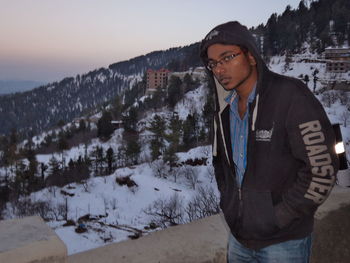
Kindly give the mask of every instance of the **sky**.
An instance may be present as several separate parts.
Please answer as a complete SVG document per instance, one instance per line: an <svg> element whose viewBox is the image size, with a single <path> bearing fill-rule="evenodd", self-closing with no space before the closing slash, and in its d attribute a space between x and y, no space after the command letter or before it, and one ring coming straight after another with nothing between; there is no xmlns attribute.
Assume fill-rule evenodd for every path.
<svg viewBox="0 0 350 263"><path fill-rule="evenodd" d="M281 14L289 4L294 10L298 5L300 0L156 0L26 0L0 0L0 80L31 80L45 82L59 81L65 77L73 76L80 74L121 61L130 59L153 51L188 45L199 41L216 25L233 20L237 20L249 27L256 26L267 21L272 13Z"/></svg>

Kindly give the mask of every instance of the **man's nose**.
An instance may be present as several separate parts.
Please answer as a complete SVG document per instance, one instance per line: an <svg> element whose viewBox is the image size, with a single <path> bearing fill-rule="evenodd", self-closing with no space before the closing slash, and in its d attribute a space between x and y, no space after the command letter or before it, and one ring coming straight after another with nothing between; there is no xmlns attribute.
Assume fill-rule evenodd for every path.
<svg viewBox="0 0 350 263"><path fill-rule="evenodd" d="M215 74L219 74L223 72L224 72L225 68L224 69L223 63L217 63L216 67L214 68L214 72Z"/></svg>

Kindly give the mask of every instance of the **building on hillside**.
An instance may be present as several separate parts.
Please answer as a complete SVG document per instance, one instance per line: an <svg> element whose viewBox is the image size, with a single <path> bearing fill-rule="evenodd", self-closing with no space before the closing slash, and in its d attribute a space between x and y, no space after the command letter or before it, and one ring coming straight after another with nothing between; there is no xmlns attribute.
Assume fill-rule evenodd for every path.
<svg viewBox="0 0 350 263"><path fill-rule="evenodd" d="M147 79L146 90L146 94L151 94L155 92L157 88L164 88L167 86L168 82L168 76L170 72L169 70L165 69L156 70L148 69L147 72Z"/></svg>
<svg viewBox="0 0 350 263"><path fill-rule="evenodd" d="M330 47L326 48L324 53L324 57L326 61L326 68L328 72L340 73L344 73L345 72L350 71L350 47Z"/></svg>
<svg viewBox="0 0 350 263"><path fill-rule="evenodd" d="M123 128L123 121L119 120L112 120L111 123L112 124L114 128L119 129L119 128Z"/></svg>

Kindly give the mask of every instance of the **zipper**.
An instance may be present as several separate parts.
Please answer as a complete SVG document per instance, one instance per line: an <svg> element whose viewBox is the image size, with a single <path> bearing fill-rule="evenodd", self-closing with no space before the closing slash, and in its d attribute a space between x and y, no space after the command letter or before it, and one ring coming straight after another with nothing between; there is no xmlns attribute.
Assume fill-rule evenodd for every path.
<svg viewBox="0 0 350 263"><path fill-rule="evenodd" d="M242 199L242 186L244 182L246 177L248 165L245 167L245 171L243 175L242 181L239 185L238 189L239 205L238 216L238 220L241 221L242 219L243 200ZM252 120L251 113L253 108L251 103L250 105L249 103L249 107L248 126L248 137L247 148L246 153L248 157L249 153L249 147L251 142L250 137L252 136L249 127L250 129L250 127Z"/></svg>
<svg viewBox="0 0 350 263"><path fill-rule="evenodd" d="M239 206L238 209L238 215L237 219L236 228L237 233L241 232L240 231L241 226L242 228L242 212L243 206L242 195L242 191L240 186L238 189Z"/></svg>
<svg viewBox="0 0 350 263"><path fill-rule="evenodd" d="M241 188L238 188L239 202L239 206L238 217L240 218L242 214L242 209L243 203L242 196L242 192Z"/></svg>

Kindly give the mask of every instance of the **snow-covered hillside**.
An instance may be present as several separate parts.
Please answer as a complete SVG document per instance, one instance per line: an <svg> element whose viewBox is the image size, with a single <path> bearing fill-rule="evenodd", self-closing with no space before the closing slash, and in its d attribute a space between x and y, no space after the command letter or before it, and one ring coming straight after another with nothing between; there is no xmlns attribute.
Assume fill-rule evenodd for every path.
<svg viewBox="0 0 350 263"><path fill-rule="evenodd" d="M149 113L138 123L138 130L144 136L140 136L141 148L140 164L135 166L117 169L112 175L91 178L82 184L72 183L61 188L57 187L50 187L31 194L28 198L33 203L47 202L51 207L47 213L51 213L51 219L48 223L66 244L70 254L101 246L105 244L137 237L165 227L158 219L151 215L153 207L171 203L176 211L183 214L176 223L185 223L193 219L188 204L194 201L195 197L206 191L211 191L217 199L218 194L211 164L211 146L205 146L197 147L187 152L177 153L179 167L172 169L160 160L150 162L149 135L148 127L156 114L168 122L175 112L164 109ZM308 84L311 91L314 87L311 75L318 69L317 77L321 80L336 78L349 80L349 74L339 74L335 76L325 72L325 65L317 62L307 63L305 57L312 58L312 54L294 55L286 64L286 56L272 57L268 66L275 72L298 78L307 75L311 78ZM341 96L350 98L350 92L328 91L321 93L323 87L320 80L316 84L317 98L321 101L332 123L340 123L344 139L347 143L346 150L350 161L350 118L346 119L345 114L349 114L349 102L343 101ZM98 139L93 139L89 145L82 144L54 155L58 160L65 160L66 166L70 159L75 160L94 151L98 147L102 147L105 151L111 147L116 153L122 144L123 129L117 129L108 141L103 142ZM184 98L179 101L174 109L181 120L185 120L189 114L202 112L208 91L204 81L198 88L186 93ZM38 162L48 165L53 154L41 154L36 156ZM15 207L8 203L5 213L6 218L16 217ZM120 184L123 180L129 181L129 186ZM36 142L42 141L44 136L38 136Z"/></svg>
<svg viewBox="0 0 350 263"><path fill-rule="evenodd" d="M195 166L184 165L181 169L185 169L182 175L178 174L176 183L173 175L163 179L156 176L156 164L145 163L133 167L117 169L111 176L90 178L85 184L70 184L61 188L53 187L31 194L30 198L33 202L46 201L58 210L67 205L67 219L77 223L73 226L62 226L67 222L61 217L47 223L52 227L67 246L69 255L75 253L94 248L113 242L125 240L130 236L143 235L160 228L157 224L154 230L149 229L150 223L154 222L154 218L144 212L157 200L169 200L177 195L179 201L185 204L190 201L200 187L210 187L216 191L215 181L210 166L203 165ZM210 147L198 147L186 153L178 153L179 161L198 158L207 158L210 165ZM130 187L124 185L119 185L115 178L130 177L137 185ZM87 230L83 233L76 233L75 230L78 226L78 221L82 222ZM189 171L197 176L194 180L195 190L193 186L193 181L185 177L185 173ZM78 219L89 214L89 219ZM7 212L13 212L10 205Z"/></svg>
<svg viewBox="0 0 350 263"><path fill-rule="evenodd" d="M177 153L178 162L181 166L173 170L161 160L150 162L149 137L141 136L141 153L140 158L141 164L131 167L118 169L112 174L108 176L90 178L84 184L72 183L63 187L52 186L31 194L27 199L31 204L41 204L45 203L50 207L44 214L51 219L48 223L67 245L69 254L75 253L101 246L105 244L143 235L166 226L160 223L151 215L146 213L147 209L152 211L152 207L156 202L166 204L175 200L182 204L177 209L182 210L183 216L177 223L188 223L191 219L186 213L186 205L202 191L208 191L218 198L218 194L211 165L211 146L203 146L195 148L187 152ZM67 167L69 159L76 160L85 154L89 155L98 147L102 147L104 151L111 147L116 153L123 144L123 128L115 130L110 139L104 142L96 138L87 145L81 144L60 153L36 155L37 161L47 166L53 157L64 162ZM200 113L203 109L207 92L207 87L203 83L197 89L187 92L182 100L176 105L175 110L181 120L185 120L188 114ZM163 111L151 112L138 122L138 129L143 135L147 133L150 123L156 114L168 122L174 112L164 108ZM5 218L14 218L18 213L18 207L9 202L6 210L3 214ZM137 185L130 187L118 184L117 178L129 178ZM34 143L41 143L48 133L44 133L40 136L36 136ZM83 229L84 233L76 233L76 229ZM64 129L75 124L67 124ZM67 225L67 221L73 223L75 225ZM48 176L49 170L47 170L44 177ZM193 164L199 160L200 164Z"/></svg>

